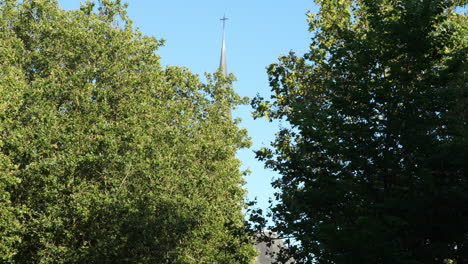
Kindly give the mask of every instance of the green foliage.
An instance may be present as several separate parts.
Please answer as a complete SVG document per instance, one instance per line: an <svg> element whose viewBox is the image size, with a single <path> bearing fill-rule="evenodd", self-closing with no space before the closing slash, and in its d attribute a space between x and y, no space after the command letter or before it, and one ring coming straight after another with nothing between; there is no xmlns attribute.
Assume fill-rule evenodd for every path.
<svg viewBox="0 0 468 264"><path fill-rule="evenodd" d="M459 1L437 0L324 0L316 2L322 6L318 15L309 14L310 30L314 34L309 52L300 57L292 53L281 58L268 68L270 84L273 92L271 103L259 97L252 101L257 116L287 120L291 126L280 131L271 148L258 151L258 158L283 176L272 183L279 191L276 195L277 203L272 205L273 229L284 236L294 238L289 252L300 263L445 263L449 260L458 263L468 263L468 220L467 137L466 83L467 25L466 16L456 12Z"/></svg>
<svg viewBox="0 0 468 264"><path fill-rule="evenodd" d="M225 79L219 73L208 75L206 84L184 67L161 67L156 51L161 42L134 29L120 1L85 2L79 10L67 11L60 9L54 0L7 0L0 3L0 262L9 263L249 263L255 254L249 237L244 230L242 175L235 154L238 149L249 145L246 131L240 129L229 113L232 108L244 102L231 88L232 77Z"/></svg>

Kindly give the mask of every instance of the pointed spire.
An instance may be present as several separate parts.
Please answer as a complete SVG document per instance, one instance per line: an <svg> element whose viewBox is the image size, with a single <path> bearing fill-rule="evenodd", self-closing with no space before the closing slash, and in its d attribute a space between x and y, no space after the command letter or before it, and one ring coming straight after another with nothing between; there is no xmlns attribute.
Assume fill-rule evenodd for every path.
<svg viewBox="0 0 468 264"><path fill-rule="evenodd" d="M225 38L225 26L226 20L228 20L225 15L219 20L223 21L223 30L222 43L221 56L220 61L220 65L219 67L220 69L221 67L223 76L227 76L227 65L226 61Z"/></svg>

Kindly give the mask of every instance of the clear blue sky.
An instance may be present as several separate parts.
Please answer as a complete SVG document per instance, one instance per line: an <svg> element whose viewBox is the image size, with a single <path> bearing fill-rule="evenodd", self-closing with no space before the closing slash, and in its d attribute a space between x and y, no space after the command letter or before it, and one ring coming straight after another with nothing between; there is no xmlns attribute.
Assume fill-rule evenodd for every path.
<svg viewBox="0 0 468 264"><path fill-rule="evenodd" d="M175 65L188 67L191 71L202 76L204 72L215 72L219 65L222 31L222 24L219 19L225 14L229 19L226 25L227 70L235 74L238 80L233 86L240 95L253 98L257 93L266 98L271 96L265 67L277 60L278 56L286 54L291 50L301 53L307 52L311 36L308 30L305 13L309 10L316 11L313 0L291 0L287 1L273 0L217 0L170 0L126 0L129 4L128 13L136 25L144 34L166 39L166 46L159 49L163 65ZM250 114L252 110L250 106L244 106L235 111L234 116L244 119L241 126L247 128L254 144L251 149L242 150L237 154L243 163L243 169L249 169L252 173L246 177L249 200L257 197L259 207L265 209L268 205L268 199L273 196L274 191L270 185L271 179L278 176L270 170L265 169L263 164L255 160L254 150L269 145L278 129L278 123L270 123L264 120L253 120ZM74 9L79 7L79 0L59 0L61 6L66 9Z"/></svg>

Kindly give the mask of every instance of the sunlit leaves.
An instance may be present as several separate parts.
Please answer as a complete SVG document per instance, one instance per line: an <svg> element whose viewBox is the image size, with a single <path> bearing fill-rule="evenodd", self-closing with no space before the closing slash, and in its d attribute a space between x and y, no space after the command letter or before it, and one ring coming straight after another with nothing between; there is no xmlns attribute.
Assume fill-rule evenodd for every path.
<svg viewBox="0 0 468 264"><path fill-rule="evenodd" d="M87 1L77 10L66 11L59 8L56 1L44 0L2 1L0 5L0 208L1 262L14 263L249 263L254 253L250 238L244 231L242 173L239 169L240 163L235 157L236 149L250 145L245 129L239 129L229 110L246 101L233 92L231 85L234 77L222 78L219 72L208 76L206 84L184 67L162 67L156 52L162 41L144 35L133 27L121 1Z"/></svg>

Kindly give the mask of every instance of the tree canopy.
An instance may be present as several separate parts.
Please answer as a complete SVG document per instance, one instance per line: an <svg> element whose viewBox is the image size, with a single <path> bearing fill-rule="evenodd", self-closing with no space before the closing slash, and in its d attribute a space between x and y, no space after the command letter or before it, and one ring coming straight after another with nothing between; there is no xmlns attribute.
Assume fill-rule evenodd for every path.
<svg viewBox="0 0 468 264"><path fill-rule="evenodd" d="M448 263L468 263L468 220L467 135L467 93L465 80L467 52L467 18L458 8L467 1L431 0L321 0L319 14L308 14L312 39L309 52L301 56L292 52L269 66L268 71L272 93L271 100L258 97L252 101L256 116L287 120L290 125L280 130L272 147L257 151L258 158L281 175L272 185L277 188L276 201L271 208L274 225L271 229L290 239L289 253L300 263Z"/></svg>
<svg viewBox="0 0 468 264"><path fill-rule="evenodd" d="M225 78L219 73L206 76L206 83L183 67L162 67L156 51L162 42L139 32L133 25L120 1L87 1L77 10L62 10L54 0L5 0L0 2L0 262L7 263L250 263L255 253L251 240L244 230L242 174L235 154L238 149L249 146L246 131L239 128L230 115L231 108L246 101L232 91L233 76Z"/></svg>

